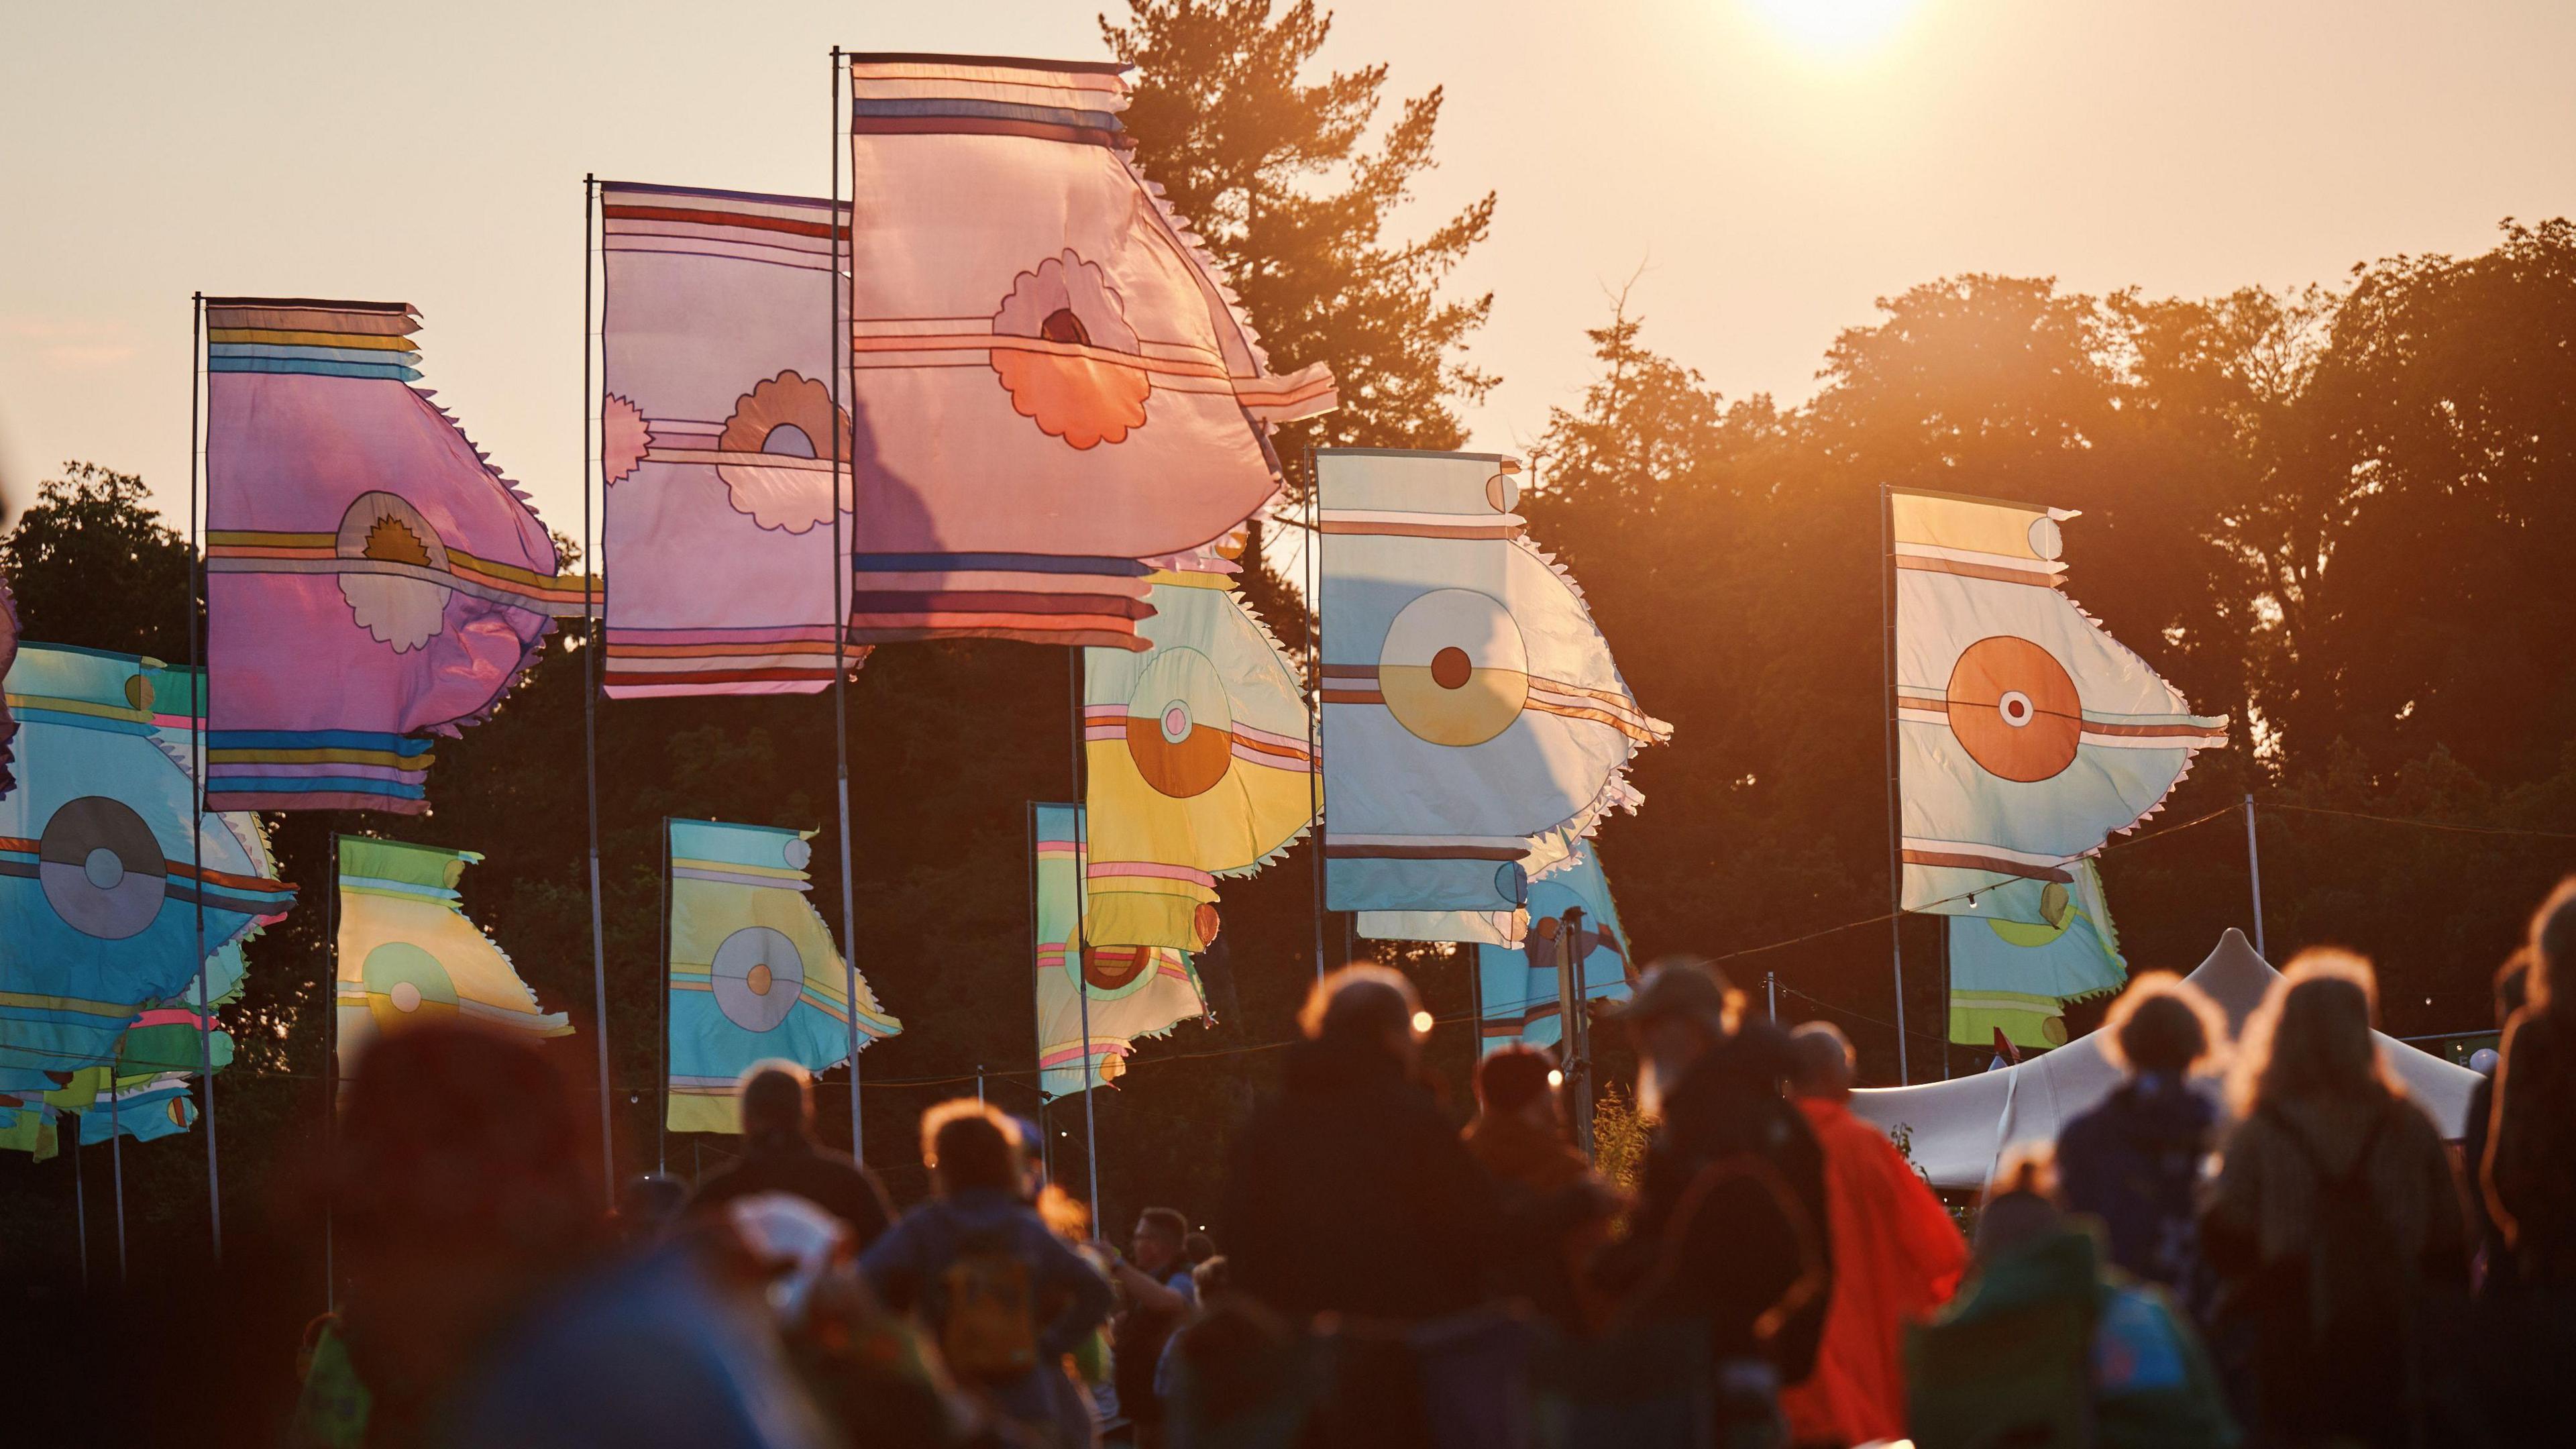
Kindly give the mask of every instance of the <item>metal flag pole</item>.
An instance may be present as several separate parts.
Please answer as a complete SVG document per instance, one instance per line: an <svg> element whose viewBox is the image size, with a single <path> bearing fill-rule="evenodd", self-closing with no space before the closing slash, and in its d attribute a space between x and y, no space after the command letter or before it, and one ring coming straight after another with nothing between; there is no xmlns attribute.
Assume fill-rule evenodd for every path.
<svg viewBox="0 0 2576 1449"><path fill-rule="evenodd" d="M2258 843L2254 807L2254 796L2249 792L2244 795L2243 804L2250 879L2254 945L2257 955L2268 961L2265 940Z"/></svg>
<svg viewBox="0 0 2576 1449"><path fill-rule="evenodd" d="M667 1174L667 1125L670 1102L670 984L669 975L671 890L670 817L664 816L661 826L662 859L660 876L659 939L660 966L663 975L660 1043L661 1071L660 1113L657 1117L656 1174Z"/></svg>
<svg viewBox="0 0 2576 1449"><path fill-rule="evenodd" d="M1320 514L1320 476L1312 447L1307 450L1309 488L1307 528L1302 550L1307 616L1308 709L1310 724L1310 797L1313 851L1313 924L1315 977L1320 984L1325 974L1324 922L1329 896L1327 888L1325 798L1321 754L1322 680L1320 658L1320 557L1322 533Z"/></svg>
<svg viewBox="0 0 2576 1449"><path fill-rule="evenodd" d="M75 1176L75 1208L78 1258L83 1294L88 1294L90 1284L85 1197L85 1182L79 1157L86 1113L71 1117L73 1122L69 1156Z"/></svg>
<svg viewBox="0 0 2576 1449"><path fill-rule="evenodd" d="M1100 1225L1096 1124L1094 1105L1093 1052L1088 1006L1087 937L1088 863L1087 767L1083 722L1083 657L1080 645L1068 650L1070 691L1073 715L1075 931L1072 963L1079 1004L1084 1091L1084 1112L1090 1212L1095 1233Z"/></svg>
<svg viewBox="0 0 2576 1449"><path fill-rule="evenodd" d="M1895 656L1896 619L1890 582L1894 567L1892 528L1892 494L1888 485L1881 484L1882 554L1880 574L1883 623L1883 686L1888 794L1890 885L1893 910L1890 917L1891 951L1900 1084L1910 1084L1907 1050L1901 932L1903 919L1902 830L1899 758L1897 754Z"/></svg>
<svg viewBox="0 0 2576 1449"><path fill-rule="evenodd" d="M1036 1000L1034 969L1043 946L1038 911L1039 871L1037 848L1039 838L1038 803L1030 802L1025 805L1028 843L1028 891L1033 994L1033 1018L1035 1022L1035 1060L1039 1098L1038 1118L1042 1169L1050 1182L1054 1180L1052 1139L1044 1074L1045 1021Z"/></svg>
<svg viewBox="0 0 2576 1449"><path fill-rule="evenodd" d="M827 285L827 364L831 373L832 431L833 617L834 656L833 695L838 820L840 832L839 869L848 1036L852 1158L864 1165L861 1090L861 1036L858 1020L859 989L856 975L853 868L856 841L852 826L846 706L848 676L847 649L852 562L842 554L841 499L843 458L840 432L842 368L855 363L840 317L842 223L840 219L842 68L843 51L836 46L831 49L831 191L827 225L832 237L833 262ZM853 547L855 543L855 478L851 490Z"/></svg>
<svg viewBox="0 0 2576 1449"><path fill-rule="evenodd" d="M583 374L583 520L585 635L583 647L583 714L591 952L593 960L596 1049L604 1197L611 1211L616 1207L617 1188L613 1139L602 911L596 747L597 656L599 611L594 600L601 573L597 558L591 491L592 463L600 454L600 437L592 431L591 410L598 402L592 371L592 256L598 189L595 175L585 175Z"/></svg>
<svg viewBox="0 0 2576 1449"><path fill-rule="evenodd" d="M120 1291L126 1287L128 1276L126 1227L121 1162L121 1123L114 1069L111 1065L108 1082L111 1117L111 1147L119 1284Z"/></svg>
<svg viewBox="0 0 2576 1449"><path fill-rule="evenodd" d="M325 1093L325 1151L336 1172L338 1067L337 1058L337 1007L340 954L337 925L341 849L345 836L336 833L331 837L330 884L325 906L329 972L324 982L325 1041L320 1075ZM326 1312L336 1313L336 1284L334 1214L330 1197L325 1196L324 1237Z"/></svg>
<svg viewBox="0 0 2576 1449"><path fill-rule="evenodd" d="M203 849L205 804L205 733L210 715L211 668L200 648L201 604L207 593L198 501L199 471L200 384L197 370L202 352L204 299L201 292L192 294L190 538L191 588L188 625L190 664L197 676L191 698L191 889L194 907L201 1111L205 1127L212 1257L219 1268L222 1258L222 1220L217 1128L211 1049L213 1004L209 1000L205 922Z"/></svg>
<svg viewBox="0 0 2576 1449"><path fill-rule="evenodd" d="M1778 1019L1777 1008L1777 995L1776 970L1766 970L1765 977L1767 1015L1775 1025Z"/></svg>

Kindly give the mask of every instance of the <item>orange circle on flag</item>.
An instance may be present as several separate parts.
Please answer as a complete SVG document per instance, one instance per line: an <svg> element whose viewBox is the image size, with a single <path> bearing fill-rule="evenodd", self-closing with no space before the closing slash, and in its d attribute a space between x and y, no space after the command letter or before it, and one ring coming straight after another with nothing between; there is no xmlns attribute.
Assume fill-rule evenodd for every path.
<svg viewBox="0 0 2576 1449"><path fill-rule="evenodd" d="M1221 930L1222 922L1218 908L1212 903L1201 903L1194 909L1192 926L1198 949L1203 950L1215 940Z"/></svg>
<svg viewBox="0 0 2576 1449"><path fill-rule="evenodd" d="M1084 982L1094 991L1113 991L1128 986L1151 962L1151 948L1139 946L1085 946L1082 953Z"/></svg>
<svg viewBox="0 0 2576 1449"><path fill-rule="evenodd" d="M2041 645L2020 636L1989 636L1961 652L1945 691L1948 726L1976 764L2002 779L2028 783L2054 778L2075 761L2081 741L2083 704L2068 669Z"/></svg>

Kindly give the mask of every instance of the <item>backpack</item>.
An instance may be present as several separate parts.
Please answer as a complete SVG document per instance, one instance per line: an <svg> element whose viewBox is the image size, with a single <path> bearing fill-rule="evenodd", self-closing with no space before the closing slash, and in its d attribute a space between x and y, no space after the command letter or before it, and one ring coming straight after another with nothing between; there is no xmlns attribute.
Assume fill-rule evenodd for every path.
<svg viewBox="0 0 2576 1449"><path fill-rule="evenodd" d="M2322 1364L2360 1365L2381 1361L2392 1347L2403 1341L2410 1318L2412 1270L2367 1179L2374 1148L2396 1107L2390 1106L2373 1121L2349 1167L2332 1174L2309 1141L2276 1112L2273 1119L2295 1145L2315 1176L2314 1208L2305 1266L2308 1321L2311 1344Z"/></svg>
<svg viewBox="0 0 2576 1449"><path fill-rule="evenodd" d="M1037 1366L1038 1354L1034 1290L1030 1265L1015 1250L1006 1231L988 1230L959 1235L952 1259L939 1275L944 1309L939 1328L939 1346L950 1370L964 1380L989 1384L1019 1379Z"/></svg>

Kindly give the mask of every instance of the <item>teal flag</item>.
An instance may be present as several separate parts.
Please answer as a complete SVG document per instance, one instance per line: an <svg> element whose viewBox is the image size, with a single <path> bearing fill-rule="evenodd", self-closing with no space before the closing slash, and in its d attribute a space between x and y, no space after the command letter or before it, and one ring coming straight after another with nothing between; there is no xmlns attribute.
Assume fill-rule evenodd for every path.
<svg viewBox="0 0 2576 1449"><path fill-rule="evenodd" d="M2067 1042L2063 1008L2072 1003L2119 991L2128 975L2096 865L2090 858L2070 863L2071 885L2019 879L1975 895L1976 914L1949 917L1950 1040L1978 1046L1990 1045L1997 1029L2016 1046L2047 1049Z"/></svg>

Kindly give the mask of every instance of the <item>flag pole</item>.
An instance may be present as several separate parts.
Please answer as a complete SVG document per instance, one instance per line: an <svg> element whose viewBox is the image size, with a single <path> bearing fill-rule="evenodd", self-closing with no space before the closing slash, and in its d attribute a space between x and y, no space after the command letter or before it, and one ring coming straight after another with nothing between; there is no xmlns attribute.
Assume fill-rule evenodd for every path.
<svg viewBox="0 0 2576 1449"><path fill-rule="evenodd" d="M90 1285L85 1198L85 1181L80 1160L81 1140L86 1117L86 1113L74 1115L69 1156L75 1176L75 1205L77 1246L82 1289L85 1296L89 1291Z"/></svg>
<svg viewBox="0 0 2576 1449"><path fill-rule="evenodd" d="M1075 928L1072 964L1079 1002L1084 1091L1084 1113L1090 1213L1095 1234L1100 1228L1096 1125L1094 1105L1093 1045L1090 1030L1087 970L1088 839L1086 746L1083 713L1084 660L1080 645L1068 650L1070 691L1074 723L1073 735Z"/></svg>
<svg viewBox="0 0 2576 1449"><path fill-rule="evenodd" d="M584 419L583 462L583 520L585 636L583 648L583 725L588 844L588 879L596 1032L596 1052L604 1194L607 1206L614 1211L617 1193L613 1138L602 912L596 746L598 623L595 589L602 576L596 555L591 496L592 460L599 455L600 437L593 433L589 410L598 404L592 373L592 256L598 185L595 175L585 175L583 374Z"/></svg>
<svg viewBox="0 0 2576 1449"><path fill-rule="evenodd" d="M1324 782L1321 757L1320 560L1322 533L1320 514L1320 476L1312 446L1306 450L1309 486L1307 530L1303 543L1307 629L1308 699L1310 726L1310 799L1313 851L1313 925L1315 976L1320 984L1326 972L1323 935L1328 900Z"/></svg>
<svg viewBox="0 0 2576 1449"><path fill-rule="evenodd" d="M1053 1182L1052 1141L1049 1132L1047 1108L1048 1102L1044 1082L1044 1047L1045 1025L1035 986L1035 970L1043 945L1038 913L1038 803L1029 801L1024 806L1028 845L1028 903L1033 994L1033 1017L1035 1025L1035 1061L1039 1099L1038 1117L1041 1166L1049 1181Z"/></svg>
<svg viewBox="0 0 2576 1449"><path fill-rule="evenodd" d="M112 1057L108 1080L111 1120L111 1152L120 1292L127 1286L128 1277L126 1226L121 1161L121 1125L114 1064L116 1058Z"/></svg>
<svg viewBox="0 0 2576 1449"><path fill-rule="evenodd" d="M213 1005L209 999L206 959L203 850L206 764L205 733L210 715L211 667L200 647L201 601L207 593L198 501L199 469L200 386L198 368L202 352L204 300L202 292L192 294L190 485L190 541L191 591L188 626L190 663L197 676L192 694L190 743L192 870L196 964L201 1110L205 1126L212 1256L218 1268L222 1259L222 1223L217 1129L211 1051Z"/></svg>
<svg viewBox="0 0 2576 1449"><path fill-rule="evenodd" d="M2265 947L2264 920L2262 900L2258 842L2254 809L2254 796L2249 792L2244 795L2243 804L2250 879L2254 945L2257 955L2269 960Z"/></svg>
<svg viewBox="0 0 2576 1449"><path fill-rule="evenodd" d="M670 1103L670 983L669 978L671 871L669 840L670 817L664 816L661 827L662 849L659 916L660 938L659 955L663 975L661 1029L661 1110L657 1119L657 1174L667 1174L667 1122Z"/></svg>
<svg viewBox="0 0 2576 1449"><path fill-rule="evenodd" d="M1892 495L1888 484L1880 485L1882 533L1881 587L1883 624L1883 680L1882 703L1885 721L1892 912L1890 916L1891 953L1900 1084L1910 1084L1907 1051L1901 932L1903 916L1902 829L1899 758L1897 754L1895 656L1896 619L1891 584L1894 563L1892 529Z"/></svg>
<svg viewBox="0 0 2576 1449"><path fill-rule="evenodd" d="M861 1089L861 1036L858 1021L859 988L856 980L853 865L856 842L852 827L846 705L849 609L843 599L851 584L851 561L843 555L841 524L842 455L840 425L844 358L853 366L840 316L842 226L840 222L842 50L836 45L830 51L831 183L827 227L832 237L833 262L827 285L827 365L831 372L832 432L833 610L834 659L833 694L842 929L848 1033L852 1158L864 1165ZM855 547L855 478L851 478L852 543Z"/></svg>
<svg viewBox="0 0 2576 1449"><path fill-rule="evenodd" d="M337 1009L340 954L337 926L341 847L344 836L334 832L330 842L329 891L326 900L326 924L329 970L324 982L325 1040L320 1076L325 1092L325 1155L336 1173L338 1065L337 1060ZM324 1237L326 1312L336 1313L336 1278L333 1204L329 1195L324 1202Z"/></svg>

